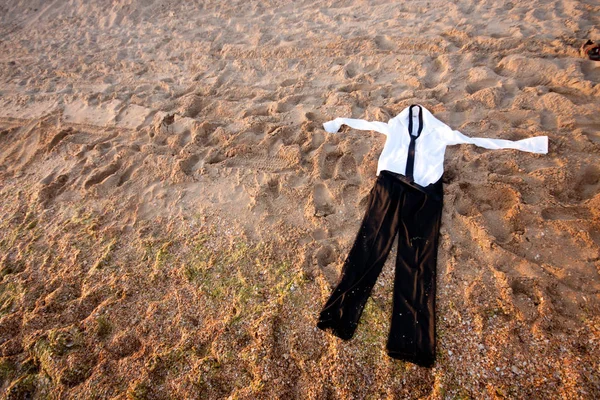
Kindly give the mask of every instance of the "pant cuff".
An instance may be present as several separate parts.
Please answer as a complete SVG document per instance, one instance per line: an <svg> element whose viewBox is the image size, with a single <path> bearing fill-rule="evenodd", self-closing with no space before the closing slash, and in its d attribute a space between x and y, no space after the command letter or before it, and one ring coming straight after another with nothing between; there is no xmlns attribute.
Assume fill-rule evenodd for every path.
<svg viewBox="0 0 600 400"><path fill-rule="evenodd" d="M349 332L336 326L335 325L335 321L331 320L318 320L317 327L322 330L330 333L339 338L343 340L350 340L353 336L354 332Z"/></svg>
<svg viewBox="0 0 600 400"><path fill-rule="evenodd" d="M387 353L389 357L396 359L413 363L420 366L429 368L433 367L435 359L431 357L425 357L417 354L413 354L397 351L392 351L388 350Z"/></svg>

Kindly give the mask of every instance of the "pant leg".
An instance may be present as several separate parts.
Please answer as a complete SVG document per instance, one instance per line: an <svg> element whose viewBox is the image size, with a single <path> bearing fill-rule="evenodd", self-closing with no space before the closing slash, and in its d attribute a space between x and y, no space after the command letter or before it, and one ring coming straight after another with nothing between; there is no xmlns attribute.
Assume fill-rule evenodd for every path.
<svg viewBox="0 0 600 400"><path fill-rule="evenodd" d="M387 346L388 355L423 366L431 367L435 359L435 294L437 251L443 204L443 193L440 181L436 188L438 193L431 195L414 189L407 190L401 213L394 285L393 312Z"/></svg>
<svg viewBox="0 0 600 400"><path fill-rule="evenodd" d="M342 268L341 275L339 280L331 295L321 311L317 325L320 329L329 330L335 335L345 340L350 339L354 333L366 302L389 253L398 228L399 213L403 194L403 187L397 184L394 179L382 174L378 176L376 183L371 191L366 212L352 248Z"/></svg>

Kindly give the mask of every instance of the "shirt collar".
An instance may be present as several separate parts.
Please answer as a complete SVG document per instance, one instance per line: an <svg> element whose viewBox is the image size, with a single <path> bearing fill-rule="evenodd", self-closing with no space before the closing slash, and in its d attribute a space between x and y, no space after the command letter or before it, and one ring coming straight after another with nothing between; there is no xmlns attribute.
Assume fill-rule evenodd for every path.
<svg viewBox="0 0 600 400"><path fill-rule="evenodd" d="M420 104L416 103L414 105L420 106L423 116L423 129L422 134L425 134L431 130L445 126L445 124L433 116L433 114L426 108ZM391 119L388 123L392 125L396 124L400 125L404 129L408 129L409 107L404 108L396 117ZM413 112L417 111L413 108Z"/></svg>

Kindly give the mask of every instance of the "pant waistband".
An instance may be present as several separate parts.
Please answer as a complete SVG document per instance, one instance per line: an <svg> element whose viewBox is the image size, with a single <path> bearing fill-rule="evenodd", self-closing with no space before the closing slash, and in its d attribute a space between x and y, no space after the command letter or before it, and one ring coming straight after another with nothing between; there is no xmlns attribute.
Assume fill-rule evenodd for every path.
<svg viewBox="0 0 600 400"><path fill-rule="evenodd" d="M437 182L430 184L426 186L422 186L416 183L404 175L387 170L381 170L378 178L387 179L391 179L400 182L405 185L410 187L423 193L438 199L442 201L443 193L443 188L442 177Z"/></svg>

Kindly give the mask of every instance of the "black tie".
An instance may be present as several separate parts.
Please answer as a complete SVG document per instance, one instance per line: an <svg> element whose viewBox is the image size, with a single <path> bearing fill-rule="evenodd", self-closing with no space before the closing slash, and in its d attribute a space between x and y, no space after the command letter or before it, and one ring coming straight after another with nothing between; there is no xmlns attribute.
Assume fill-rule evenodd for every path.
<svg viewBox="0 0 600 400"><path fill-rule="evenodd" d="M410 138L410 142L408 151L408 155L406 167L406 176L412 181L414 180L413 176L414 166L414 160L416 139L419 137L423 128L422 113L422 108L418 105L411 105L409 109L409 122L408 131ZM412 114L413 116L413 107L419 107L419 125L416 137L412 135L413 121Z"/></svg>

